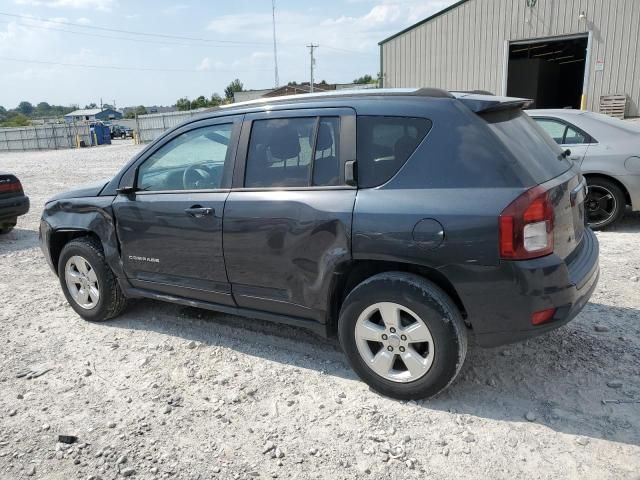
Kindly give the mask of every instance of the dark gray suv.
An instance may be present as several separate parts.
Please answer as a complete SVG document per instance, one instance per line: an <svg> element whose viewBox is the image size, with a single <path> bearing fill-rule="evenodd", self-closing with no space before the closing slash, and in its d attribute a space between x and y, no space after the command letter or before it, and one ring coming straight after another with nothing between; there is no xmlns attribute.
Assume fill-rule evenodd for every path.
<svg viewBox="0 0 640 480"><path fill-rule="evenodd" d="M585 181L559 148L522 110L527 100L423 89L419 90L384 90L278 98L220 108L176 127L142 150L111 180L53 197L46 205L41 222L41 244L71 306L86 320L102 321L120 314L129 298L150 298L306 327L325 335L337 335L354 370L374 389L393 398L410 399L432 396L451 384L464 362L468 339L488 347L532 337L569 322L587 303L599 276L597 239L584 223Z"/></svg>

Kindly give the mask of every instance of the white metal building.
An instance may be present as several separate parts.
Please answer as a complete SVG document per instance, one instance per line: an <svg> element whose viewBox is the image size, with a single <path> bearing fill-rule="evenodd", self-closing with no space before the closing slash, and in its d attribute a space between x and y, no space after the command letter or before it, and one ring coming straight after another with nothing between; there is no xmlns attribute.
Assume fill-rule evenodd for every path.
<svg viewBox="0 0 640 480"><path fill-rule="evenodd" d="M640 116L640 0L462 0L380 43L383 87L435 87L450 90L484 90L496 94L535 98L537 108L565 107L582 108L598 111L601 96L626 95L626 116Z"/></svg>

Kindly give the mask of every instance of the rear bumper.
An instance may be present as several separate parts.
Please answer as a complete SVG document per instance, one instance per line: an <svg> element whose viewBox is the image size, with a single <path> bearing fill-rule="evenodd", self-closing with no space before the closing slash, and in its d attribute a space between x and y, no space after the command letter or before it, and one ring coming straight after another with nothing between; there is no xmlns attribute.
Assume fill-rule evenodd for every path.
<svg viewBox="0 0 640 480"><path fill-rule="evenodd" d="M504 262L494 270L483 272L484 280L480 291L472 292L463 285L461 289L461 297L472 325L474 339L477 344L488 347L521 341L545 333L568 323L584 308L596 287L599 277L599 246L597 238L590 229L586 229L581 243L565 261L554 255L528 261ZM532 325L531 318L534 313L551 308L557 308L554 317L547 323L537 326Z"/></svg>
<svg viewBox="0 0 640 480"><path fill-rule="evenodd" d="M30 207L30 202L27 196L22 195L22 196L8 198L0 200L0 223L9 220L11 220L28 212Z"/></svg>

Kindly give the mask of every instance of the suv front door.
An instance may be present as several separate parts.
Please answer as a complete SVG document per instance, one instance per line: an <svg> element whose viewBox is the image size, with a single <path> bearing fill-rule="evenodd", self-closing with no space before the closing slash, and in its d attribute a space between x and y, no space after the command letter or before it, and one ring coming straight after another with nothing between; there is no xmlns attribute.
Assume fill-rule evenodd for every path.
<svg viewBox="0 0 640 480"><path fill-rule="evenodd" d="M337 266L351 258L351 233L352 215L357 189L345 183L344 163L355 159L355 112L350 109L328 109L276 111L247 115L244 122L232 190L225 205L224 222L224 240L225 260L234 298L239 307L273 312L300 318L324 321L330 284Z"/></svg>
<svg viewBox="0 0 640 480"><path fill-rule="evenodd" d="M123 177L120 187L135 185L135 192L119 195L113 204L124 269L131 284L135 287L173 295L227 305L234 305L225 269L222 245L222 219L225 201L230 189L233 167L242 118L237 116L208 120L189 124L173 133L132 167Z"/></svg>

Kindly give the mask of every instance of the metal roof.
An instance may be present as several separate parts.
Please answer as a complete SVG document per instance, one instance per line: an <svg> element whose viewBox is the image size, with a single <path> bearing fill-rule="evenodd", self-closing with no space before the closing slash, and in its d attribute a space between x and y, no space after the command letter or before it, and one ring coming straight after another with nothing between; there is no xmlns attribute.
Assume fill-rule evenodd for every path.
<svg viewBox="0 0 640 480"><path fill-rule="evenodd" d="M397 33L385 39L378 43L378 45L382 45L395 38L415 28L436 18L444 14L449 11L454 9L469 1L470 0L461 0L439 11L433 15L412 25Z"/></svg>
<svg viewBox="0 0 640 480"><path fill-rule="evenodd" d="M93 109L80 109L69 113L64 116L90 116L95 115L103 111L109 111L112 109L104 109L97 108Z"/></svg>

